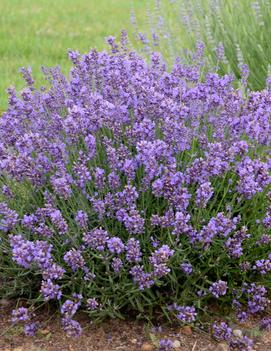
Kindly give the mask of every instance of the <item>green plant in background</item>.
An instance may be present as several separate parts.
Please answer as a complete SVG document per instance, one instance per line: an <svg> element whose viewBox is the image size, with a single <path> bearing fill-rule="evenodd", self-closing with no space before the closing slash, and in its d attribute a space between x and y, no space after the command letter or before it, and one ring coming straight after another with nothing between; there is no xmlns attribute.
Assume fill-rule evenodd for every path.
<svg viewBox="0 0 271 351"><path fill-rule="evenodd" d="M239 80L243 65L247 64L250 72L248 80L248 87L253 90L258 90L263 88L270 70L271 46L270 42L271 30L271 0L265 0L254 1L250 0L193 0L189 1L179 0L149 0L148 5L151 10L147 11L147 21L149 30L147 38L151 38L154 34L159 37L159 43L160 49L170 61L177 55L189 57L186 52L193 50L199 41L203 42L206 48L206 63L208 67L216 67L218 63L217 56L223 55L218 67L220 74L233 72Z"/></svg>

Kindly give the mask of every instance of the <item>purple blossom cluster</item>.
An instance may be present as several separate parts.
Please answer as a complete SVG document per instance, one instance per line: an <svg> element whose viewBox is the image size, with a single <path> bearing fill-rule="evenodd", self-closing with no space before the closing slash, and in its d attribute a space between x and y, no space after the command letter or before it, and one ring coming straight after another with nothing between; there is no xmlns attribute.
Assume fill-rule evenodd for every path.
<svg viewBox="0 0 271 351"><path fill-rule="evenodd" d="M220 280L214 283L213 283L209 289L209 290L214 297L218 298L226 294L228 288L227 284L228 283L222 280Z"/></svg>
<svg viewBox="0 0 271 351"><path fill-rule="evenodd" d="M79 337L82 333L82 328L79 322L70 318L67 318L65 317L61 319L61 324L64 330L70 338L71 337Z"/></svg>
<svg viewBox="0 0 271 351"><path fill-rule="evenodd" d="M161 339L159 342L159 351L172 351L173 349L173 342L171 340L167 339Z"/></svg>
<svg viewBox="0 0 271 351"><path fill-rule="evenodd" d="M153 274L144 272L144 268L142 266L136 265L130 271L130 273L133 279L134 283L138 285L140 290L143 290L147 288L151 288L154 284L154 281L152 277L152 275Z"/></svg>
<svg viewBox="0 0 271 351"><path fill-rule="evenodd" d="M49 89L35 89L28 74L27 87L19 94L9 88L9 107L0 120L0 157L1 187L0 220L1 250L23 271L33 277L33 290L38 284L40 297L47 301L53 299L60 300L63 327L71 337L82 334L80 324L73 318L78 308L85 308L93 314L116 315L126 307L142 311L169 305L175 306L171 310L182 323L192 323L200 316L194 306L206 306L214 297L223 302L234 303L240 316L249 313L263 313L269 304L267 283L271 269L270 257L271 199L269 192L271 184L271 161L270 156L271 136L270 114L271 110L271 90L243 93L232 86L232 75L221 76L209 71L200 81L200 68L197 64L186 66L177 59L172 69L168 69L160 55L153 53L150 64L133 52L122 49L110 38L111 53L93 50L84 56L75 51L68 54L73 64L68 80L58 68L43 69L46 78L50 83ZM8 187L11 183L27 192L28 196L9 191ZM229 333L223 326L214 333L224 333L222 338L227 339ZM28 325L26 332L32 334L36 326ZM82 298L71 296L75 292L82 294Z"/></svg>
<svg viewBox="0 0 271 351"><path fill-rule="evenodd" d="M6 232L7 232L13 228L17 223L18 219L18 215L15 210L10 209L6 203L2 202L0 204L0 230Z"/></svg>
<svg viewBox="0 0 271 351"><path fill-rule="evenodd" d="M175 313L178 320L183 323L185 324L189 324L193 323L196 319L197 318L197 314L196 310L194 306L181 306L174 303L173 305L169 305L168 307L169 311L171 311Z"/></svg>
<svg viewBox="0 0 271 351"><path fill-rule="evenodd" d="M108 248L111 253L114 253L119 254L123 252L125 248L125 246L122 241L119 237L113 237L109 239L108 238L107 244Z"/></svg>
<svg viewBox="0 0 271 351"><path fill-rule="evenodd" d="M96 250L101 251L105 250L106 245L109 238L108 232L100 228L101 229L95 229L90 232L84 234L83 239L84 243L91 248Z"/></svg>
<svg viewBox="0 0 271 351"><path fill-rule="evenodd" d="M28 308L23 307L19 307L19 308L13 310L12 313L12 317L11 319L12 323L17 324L23 324L24 326L24 331L25 335L30 336L34 336L36 333L38 329L38 324L35 322L31 322L31 318L33 318L34 314L30 312Z"/></svg>
<svg viewBox="0 0 271 351"><path fill-rule="evenodd" d="M226 241L225 245L230 256L233 257L237 258L242 256L243 252L242 244L244 240L250 237L250 234L247 233L247 228L245 227L243 227L238 231L231 237Z"/></svg>
<svg viewBox="0 0 271 351"><path fill-rule="evenodd" d="M78 225L78 226L82 228L86 228L87 226L88 221L88 217L87 213L86 213L83 211L79 210L76 215L75 217L75 221Z"/></svg>
<svg viewBox="0 0 271 351"><path fill-rule="evenodd" d="M213 335L216 340L221 341L226 341L229 345L232 350L248 351L252 351L253 349L254 344L253 340L252 340L245 335L235 336L234 333L233 329L225 322L215 322L212 327L213 331Z"/></svg>
<svg viewBox="0 0 271 351"><path fill-rule="evenodd" d="M66 317L70 317L69 318L73 317L80 306L81 302L80 300L76 302L75 302L71 300L67 299L63 304L61 308L61 314Z"/></svg>
<svg viewBox="0 0 271 351"><path fill-rule="evenodd" d="M88 309L90 310L94 310L98 309L99 305L98 301L94 298L89 298L88 300L87 298L86 304Z"/></svg>
<svg viewBox="0 0 271 351"><path fill-rule="evenodd" d="M181 270L187 275L191 275L193 272L193 265L192 267L191 263L187 262L183 262L180 266Z"/></svg>
<svg viewBox="0 0 271 351"><path fill-rule="evenodd" d="M68 266L70 266L73 271L77 271L79 269L84 267L85 263L84 259L80 251L78 250L72 249L68 251L67 251L65 255L64 256L64 260Z"/></svg>
<svg viewBox="0 0 271 351"><path fill-rule="evenodd" d="M30 318L29 311L28 309L24 307L21 307L12 311L12 322L14 323L21 322L25 322L29 320Z"/></svg>
<svg viewBox="0 0 271 351"><path fill-rule="evenodd" d="M249 318L247 317L257 314L261 314L265 312L269 307L271 302L268 297L268 289L261 285L254 283L244 283L239 291L234 290L234 297L232 301L234 306L236 310L236 316L239 321L244 322Z"/></svg>

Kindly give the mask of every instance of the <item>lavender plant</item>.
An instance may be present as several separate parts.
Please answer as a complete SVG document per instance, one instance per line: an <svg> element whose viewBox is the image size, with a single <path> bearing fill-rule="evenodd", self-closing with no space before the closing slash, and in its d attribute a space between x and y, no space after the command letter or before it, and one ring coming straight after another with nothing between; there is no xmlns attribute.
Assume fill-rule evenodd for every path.
<svg viewBox="0 0 271 351"><path fill-rule="evenodd" d="M232 304L236 312L236 317L243 320L254 314L264 314L269 305L271 258L270 249L271 203L270 149L271 139L270 127L271 91L267 89L260 92L243 92L232 87L233 76L221 76L211 72L201 79L200 52L194 65L185 66L177 59L172 70L168 70L160 54L152 53L150 64L136 54L118 46L114 39L110 37L111 53L92 51L84 56L71 50L69 56L74 65L67 80L58 68L44 69L44 73L50 84L50 90L37 89L29 71L23 70L28 86L19 94L9 88L9 107L0 120L0 136L1 202L0 207L1 295L25 296L36 306L48 301L59 303L63 327L69 335L81 335L81 327L75 318L78 309L86 310L92 318L121 317L128 311L151 318L159 315L191 325L208 314L209 305L216 304L226 308ZM32 321L33 310L22 307L13 312L13 322L25 323L26 333L33 334L37 327ZM221 330L221 326L215 331L228 337L229 332Z"/></svg>

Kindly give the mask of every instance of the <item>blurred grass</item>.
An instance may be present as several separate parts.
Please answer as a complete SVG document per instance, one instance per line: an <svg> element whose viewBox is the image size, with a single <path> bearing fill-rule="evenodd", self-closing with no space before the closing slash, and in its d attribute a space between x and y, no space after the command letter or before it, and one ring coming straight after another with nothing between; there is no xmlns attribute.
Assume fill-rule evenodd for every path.
<svg viewBox="0 0 271 351"><path fill-rule="evenodd" d="M40 71L40 65L53 66L59 64L65 73L69 71L70 64L67 58L67 49L72 48L85 53L94 47L98 49L106 48L104 37L111 35L118 35L121 29L127 29L131 34L130 16L131 2L127 0L0 0L0 83L0 112L6 108L7 102L6 88L10 86L23 87L24 83L18 71L21 66L32 66L34 77L38 82L42 82L42 75ZM139 19L145 15L146 0L135 0L133 5Z"/></svg>
<svg viewBox="0 0 271 351"><path fill-rule="evenodd" d="M232 71L239 80L241 73L240 68L244 63L249 66L250 72L248 80L248 87L253 90L260 90L264 88L267 76L271 76L271 0L152 0L148 0L148 4L152 4L156 10L152 11L148 33L150 38L152 30L158 33L162 39L160 49L171 62L178 54L184 59L187 49L194 51L197 42L202 41L206 45L205 56L206 67L219 67L219 73L224 74ZM222 60L218 65L216 48L222 43L226 52Z"/></svg>

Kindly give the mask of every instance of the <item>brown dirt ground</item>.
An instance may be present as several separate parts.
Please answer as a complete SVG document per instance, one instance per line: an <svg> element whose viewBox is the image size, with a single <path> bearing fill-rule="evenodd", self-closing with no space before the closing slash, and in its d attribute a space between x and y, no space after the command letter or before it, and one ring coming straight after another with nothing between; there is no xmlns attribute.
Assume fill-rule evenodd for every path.
<svg viewBox="0 0 271 351"><path fill-rule="evenodd" d="M147 323L130 320L126 321L114 320L110 320L98 325L92 324L83 315L77 318L84 327L83 335L79 338L70 338L65 335L59 324L59 317L46 311L37 317L41 323L41 328L35 337L27 337L23 335L22 329L11 325L10 318L10 312L14 304L9 301L1 304L0 300L0 350L3 351L99 351L122 351L126 350L133 351L140 351L144 342L149 344L154 344L161 338L168 338L173 341L179 340L180 344L176 351L216 351L221 350L216 342L212 340L208 334L198 331L193 330L192 335L185 335L184 330L179 327L172 328L168 327L163 327L161 333L154 333L151 328ZM266 332L258 336L255 345L255 351L271 351L271 332Z"/></svg>

